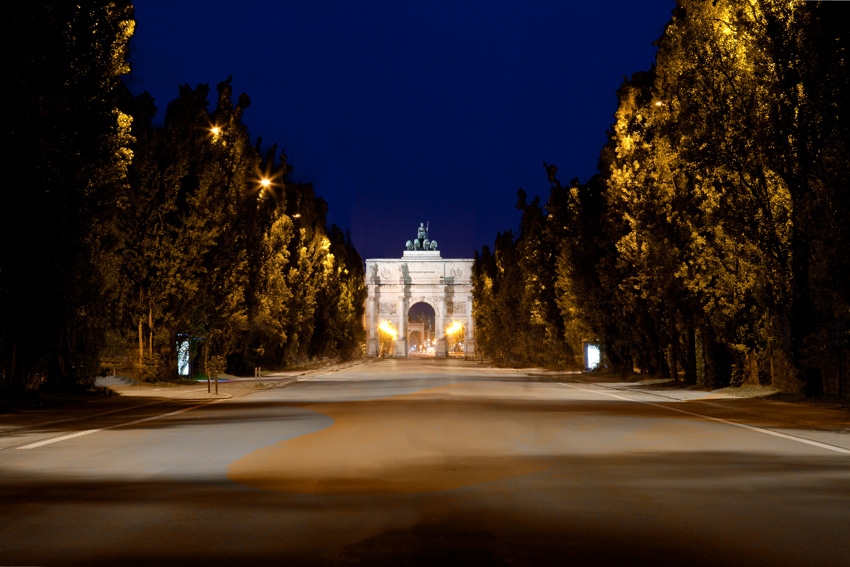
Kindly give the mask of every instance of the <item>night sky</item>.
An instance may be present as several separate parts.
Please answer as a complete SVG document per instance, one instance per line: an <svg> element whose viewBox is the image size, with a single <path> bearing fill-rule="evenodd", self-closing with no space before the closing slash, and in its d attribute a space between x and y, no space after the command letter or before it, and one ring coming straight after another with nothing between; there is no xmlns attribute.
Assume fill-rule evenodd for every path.
<svg viewBox="0 0 850 567"><path fill-rule="evenodd" d="M296 181L313 182L315 192L329 203L329 221L349 230L362 258L400 257L406 240L414 238L419 221L430 221L430 237L438 241L443 257L469 257L503 230L518 228L517 188L547 199L549 188L542 162L557 164L561 182L592 177L616 107L615 92L625 76L651 67L656 49L651 43L659 38L675 4L673 0L474 2L431 0L426 2L313 0L295 3L283 0L228 2L209 0L139 0L135 2L137 27L131 46L132 74L125 80L134 94L147 90L155 97L161 122L167 103L177 96L178 85L216 84L232 74L234 93L246 92L253 102L243 118L253 138L262 137L264 148L275 142L286 151Z"/></svg>

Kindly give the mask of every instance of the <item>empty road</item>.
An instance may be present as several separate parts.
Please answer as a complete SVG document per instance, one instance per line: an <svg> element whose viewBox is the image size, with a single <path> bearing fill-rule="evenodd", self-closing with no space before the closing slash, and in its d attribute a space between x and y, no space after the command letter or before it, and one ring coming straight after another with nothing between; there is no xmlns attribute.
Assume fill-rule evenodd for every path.
<svg viewBox="0 0 850 567"><path fill-rule="evenodd" d="M723 399L700 392L591 381L579 374L524 373L456 360L387 360L299 379L297 383L223 400L131 398L104 400L57 412L0 416L0 565L237 565L637 565L846 566L850 560L850 419L847 413L752 400Z"/></svg>

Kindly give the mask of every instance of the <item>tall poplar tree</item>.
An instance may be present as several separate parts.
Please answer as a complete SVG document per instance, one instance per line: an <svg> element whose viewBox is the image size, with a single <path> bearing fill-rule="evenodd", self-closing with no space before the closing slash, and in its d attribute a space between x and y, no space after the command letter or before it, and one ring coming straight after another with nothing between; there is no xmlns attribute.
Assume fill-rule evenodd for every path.
<svg viewBox="0 0 850 567"><path fill-rule="evenodd" d="M585 184L560 185L554 166L546 166L552 188L547 208L547 242L532 243L541 259L545 250L556 250L555 287L565 335L597 339L603 347L605 363L627 372L635 363L642 372L678 377L712 387L744 382L770 382L783 388L847 393L847 369L850 364L850 309L848 303L848 217L848 93L846 9L835 3L711 0L680 0L660 40L655 67L635 74L618 90L618 109L595 176ZM487 271L480 265L479 298L492 295L493 310L477 304L488 316L509 306L512 297L486 291ZM545 262L520 263L515 263L521 278L534 282ZM528 252L514 255L501 234L496 245L506 259L529 256ZM499 289L501 272L492 270L492 289ZM535 303L526 301L519 311L534 312ZM522 234L516 240L517 249L524 247Z"/></svg>
<svg viewBox="0 0 850 567"><path fill-rule="evenodd" d="M112 223L130 159L130 117L118 109L120 77L128 72L127 47L134 30L133 5L127 0L81 0L77 2L8 2L1 11L4 36L17 39L9 54L9 92L15 96L14 109L2 114L7 143L0 196L0 239L4 243L0 255L0 387L19 390L42 383L71 384L96 370L97 354L107 319L102 300L104 281L112 263L107 261L118 240Z"/></svg>

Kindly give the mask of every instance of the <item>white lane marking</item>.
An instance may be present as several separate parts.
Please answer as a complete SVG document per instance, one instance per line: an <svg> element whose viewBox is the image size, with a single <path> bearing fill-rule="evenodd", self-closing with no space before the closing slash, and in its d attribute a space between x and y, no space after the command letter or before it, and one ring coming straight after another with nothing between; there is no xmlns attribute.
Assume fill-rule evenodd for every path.
<svg viewBox="0 0 850 567"><path fill-rule="evenodd" d="M157 388L148 390L146 390L150 392L166 390L172 390L172 388L170 387L163 387L161 388ZM206 386L203 388L189 390L186 392L194 392L198 391L207 390ZM221 384L225 383L224 381L220 381L217 383Z"/></svg>
<svg viewBox="0 0 850 567"><path fill-rule="evenodd" d="M86 430L42 441L19 447L16 449L23 450L32 449L51 444L91 434L116 428L128 426L164 418L180 414L205 406L224 401L224 399L219 399L213 401L200 404L190 407L163 414L147 417L124 423L117 424L101 428Z"/></svg>
<svg viewBox="0 0 850 567"><path fill-rule="evenodd" d="M592 390L564 383L558 383L564 386L583 391L607 396L626 401L639 403L660 408L671 411L689 415L749 430L756 432L806 444L844 454L850 454L850 450L835 446L799 437L789 435L764 428L735 422L720 418L713 417L702 414L647 401L636 400L598 390Z"/></svg>
<svg viewBox="0 0 850 567"><path fill-rule="evenodd" d="M163 403L167 400L157 400L157 401L140 404L133 406L115 409L96 414L56 420L42 423L21 426L16 429L11 428L4 431L0 431L0 436L15 434L28 429L35 429L46 426L69 422L86 420L110 414L124 411L128 411L150 405Z"/></svg>

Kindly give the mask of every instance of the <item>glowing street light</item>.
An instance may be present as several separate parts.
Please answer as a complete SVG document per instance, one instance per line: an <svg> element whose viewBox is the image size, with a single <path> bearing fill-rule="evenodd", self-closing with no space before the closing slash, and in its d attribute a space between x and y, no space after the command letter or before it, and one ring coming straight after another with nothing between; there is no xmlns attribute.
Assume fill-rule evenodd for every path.
<svg viewBox="0 0 850 567"><path fill-rule="evenodd" d="M267 178L262 178L260 181L260 185L264 188L268 188L271 184L271 180Z"/></svg>
<svg viewBox="0 0 850 567"><path fill-rule="evenodd" d="M453 335L462 332L463 328L463 324L457 321L453 321L451 325L446 329L446 335Z"/></svg>
<svg viewBox="0 0 850 567"><path fill-rule="evenodd" d="M223 131L220 127L216 126L211 126L209 130L210 134L211 142L214 144L224 143L223 136Z"/></svg>
<svg viewBox="0 0 850 567"><path fill-rule="evenodd" d="M384 321L379 324L378 328L382 333L386 334L394 340L398 337L398 333L394 327L389 321Z"/></svg>
<svg viewBox="0 0 850 567"><path fill-rule="evenodd" d="M388 355L392 356L392 354L396 345L396 340L398 336L398 333L396 329L390 322L385 320L378 325L380 349L380 355L382 358Z"/></svg>
<svg viewBox="0 0 850 567"><path fill-rule="evenodd" d="M455 320L450 325L445 332L447 339L447 343L454 345L451 349L448 349L446 355L451 356L453 355L449 353L456 353L461 352L457 349L464 348L460 346L462 341L464 328L462 323ZM446 345L448 348L449 344Z"/></svg>

